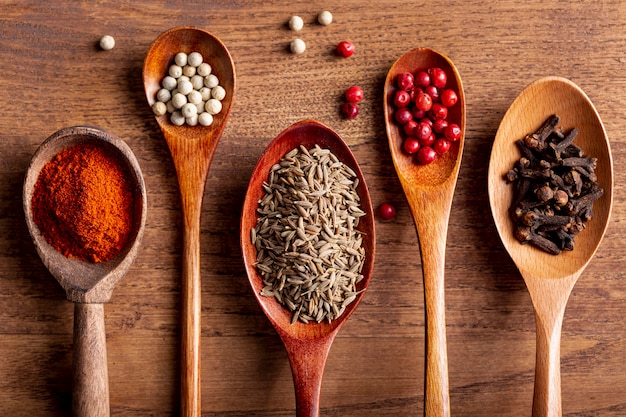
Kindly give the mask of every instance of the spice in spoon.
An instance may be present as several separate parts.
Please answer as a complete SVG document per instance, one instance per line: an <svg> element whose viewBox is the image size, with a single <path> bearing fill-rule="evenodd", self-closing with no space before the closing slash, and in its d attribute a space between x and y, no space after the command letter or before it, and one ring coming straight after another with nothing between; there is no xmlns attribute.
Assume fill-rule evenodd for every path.
<svg viewBox="0 0 626 417"><path fill-rule="evenodd" d="M597 159L587 156L582 149L573 143L578 133L578 129L574 128L567 132L558 127L560 119L557 115L551 115L536 132L527 135L516 143L522 154L516 164L505 176L505 180L515 185L515 196L509 213L515 224L515 237L522 243L530 243L542 250L554 255L560 254L564 250L574 250L575 236L584 229L593 216L592 204L603 195L603 190L598 184L595 172Z"/></svg>
<svg viewBox="0 0 626 417"><path fill-rule="evenodd" d="M113 150L93 143L80 143L63 150L43 167L36 182L31 203L34 220L43 236L50 245L67 257L98 263L111 260L123 250L129 238L133 223L133 193L129 171Z"/></svg>

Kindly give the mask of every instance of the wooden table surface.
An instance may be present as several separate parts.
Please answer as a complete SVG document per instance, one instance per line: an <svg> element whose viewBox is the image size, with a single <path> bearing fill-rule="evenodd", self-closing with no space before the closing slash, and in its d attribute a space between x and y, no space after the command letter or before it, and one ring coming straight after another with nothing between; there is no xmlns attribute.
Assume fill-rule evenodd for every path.
<svg viewBox="0 0 626 417"><path fill-rule="evenodd" d="M0 9L0 100L0 414L10 416L65 416L70 414L73 306L39 259L26 229L21 203L22 181L31 156L45 138L62 127L87 124L106 128L124 139L136 154L146 179L149 209L145 235L138 258L105 307L111 406L113 416L170 416L179 413L180 289L182 240L180 203L174 168L166 146L143 93L141 70L149 44L162 32L174 26L194 25L211 31L228 46L236 65L238 86L234 108L216 152L206 186L202 222L202 409L205 416L294 416L295 403L289 365L281 341L257 305L247 281L239 248L239 219L244 194L255 162L272 138L296 121L311 118L331 126L349 143L364 172L375 205L389 201L399 209L396 219L377 222L377 258L371 285L361 305L340 332L330 352L322 388L321 414L325 416L414 416L423 415L424 341L424 307L421 265L415 229L388 151L382 114L382 84L388 68L403 52L418 46L432 47L450 56L463 77L467 104L467 128L465 150L451 215L446 257L446 304L451 408L453 416L530 416L535 360L534 315L524 282L502 246L491 218L487 193L487 171L493 137L508 106L529 82L547 75L565 76L580 86L596 105L610 138L616 172L614 209L606 237L573 291L565 315L562 343L563 414L567 416L626 416L626 295L624 279L626 141L626 36L626 6L620 1L483 1L459 2L345 1L336 6L320 1L283 0L274 2L234 1L4 2ZM339 112L343 92L354 83L363 86L366 96L357 119L345 120ZM333 55L336 44L346 38L356 45L356 54L347 60ZM307 42L307 51L299 57L288 52L288 43L298 35ZM286 26L292 13L304 17L305 28L297 35ZM116 37L115 49L101 52L96 43L105 33ZM332 10L335 22L326 28L315 23L317 12Z"/></svg>

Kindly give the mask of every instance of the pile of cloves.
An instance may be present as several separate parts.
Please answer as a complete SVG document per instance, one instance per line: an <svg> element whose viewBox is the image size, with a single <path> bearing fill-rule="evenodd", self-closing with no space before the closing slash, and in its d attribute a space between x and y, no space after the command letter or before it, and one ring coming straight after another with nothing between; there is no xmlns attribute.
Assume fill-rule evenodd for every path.
<svg viewBox="0 0 626 417"><path fill-rule="evenodd" d="M513 168L505 176L506 181L515 185L515 197L509 213L515 224L515 237L522 243L530 243L542 250L555 255L563 251L574 249L574 237L585 228L586 224L593 216L592 205L603 193L603 189L599 187L595 172L597 159L585 155L584 151L573 143L579 129L574 128L567 132L559 127L560 117L551 114L536 132L527 135L516 143L522 155Z"/></svg>

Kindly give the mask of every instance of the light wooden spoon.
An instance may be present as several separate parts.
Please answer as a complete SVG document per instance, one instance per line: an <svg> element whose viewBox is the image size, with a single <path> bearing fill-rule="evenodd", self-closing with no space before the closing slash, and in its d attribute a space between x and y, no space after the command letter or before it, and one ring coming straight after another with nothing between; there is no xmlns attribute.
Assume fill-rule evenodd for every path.
<svg viewBox="0 0 626 417"><path fill-rule="evenodd" d="M145 185L138 162L129 147L121 140L108 132L93 127L77 126L60 130L45 140L33 156L25 178L23 190L23 204L27 225L39 255L45 265L66 292L67 299L74 303L73 390L72 415L78 417L104 417L110 415L106 341L104 318L104 303L108 302L114 288L124 276L134 261L143 235L147 209ZM113 149L127 165L132 176L134 195L134 223L132 233L126 246L120 255L110 261L103 263L94 263L68 258L56 250L46 241L33 219L31 203L35 185L41 170L47 162L64 149L85 142L94 143Z"/></svg>
<svg viewBox="0 0 626 417"><path fill-rule="evenodd" d="M384 90L384 108L386 127L390 150L395 168L408 201L418 234L424 280L426 322L425 416L450 416L447 349L446 345L444 281L446 238L451 207L463 152L465 131L465 101L463 88L460 76L453 63L445 56L431 49L425 48L417 48L407 52L393 64L387 75ZM457 122L462 132L460 140L454 143L449 151L429 165L417 165L413 158L403 152L402 145L403 139L401 128L394 120L394 112L393 97L396 90L395 80L398 75L405 72L415 73L419 69L442 68L448 76L447 88L453 88L458 94L458 103L449 109L448 119Z"/></svg>
<svg viewBox="0 0 626 417"><path fill-rule="evenodd" d="M330 347L337 333L359 304L369 283L374 263L375 239L374 220L370 197L363 175L352 153L347 145L335 132L318 122L310 120L306 120L297 123L285 130L270 143L258 162L251 178L243 206L241 224L241 244L244 261L249 280L257 300L266 315L280 336L285 346L291 366L296 397L296 413L298 417L315 417L319 415L319 401L323 372ZM320 323L312 322L307 323L297 322L291 325L291 313L272 297L261 296L261 290L264 285L262 279L255 266L257 251L251 240L250 230L256 226L258 201L263 197L262 183L267 180L271 167L278 162L288 152L301 145L311 149L315 144L331 150L342 162L352 168L360 180L357 191L360 197L362 210L367 214L361 218L358 229L363 232L363 246L366 252L366 258L362 273L364 277L357 287L360 292L352 303L347 306L344 314L329 323L325 322Z"/></svg>
<svg viewBox="0 0 626 417"><path fill-rule="evenodd" d="M155 96L177 52L190 53L196 51L201 53L205 61L210 64L221 85L226 89L226 95L221 112L215 116L211 126L176 126L170 123L167 115L156 117L169 148L176 170L181 194L183 217L182 317L181 378L181 417L199 417L201 413L200 364L201 306L200 251L200 226L202 205L206 180L212 159L232 106L236 89L235 70L234 64L228 50L218 38L203 30L190 27L181 27L169 30L160 35L149 48L144 64L143 73L144 87L148 102L152 106L156 100Z"/></svg>
<svg viewBox="0 0 626 417"><path fill-rule="evenodd" d="M613 162L607 135L596 109L582 90L569 80L557 77L546 77L532 83L520 93L506 113L502 120L494 141L489 167L488 186L491 209L500 238L524 279L530 294L534 308L536 324L536 364L533 409L533 417L558 417L562 415L560 373L560 342L562 323L567 300L577 280L596 252L608 225L613 197ZM600 187L604 189L604 194L593 206L594 217L577 237L575 249L555 256L548 254L529 245L522 245L515 239L513 223L509 216L509 209L513 201L513 186L506 183L503 177L521 156L514 142L538 129L548 116L554 114L560 116L562 126L566 131L575 127L580 130L575 142L587 155L598 158L596 173Z"/></svg>

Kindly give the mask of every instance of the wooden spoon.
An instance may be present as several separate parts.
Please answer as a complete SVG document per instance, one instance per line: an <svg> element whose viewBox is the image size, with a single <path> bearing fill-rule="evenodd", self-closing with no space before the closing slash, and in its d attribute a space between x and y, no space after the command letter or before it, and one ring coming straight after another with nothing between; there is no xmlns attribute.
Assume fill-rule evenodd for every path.
<svg viewBox="0 0 626 417"><path fill-rule="evenodd" d="M426 324L425 411L426 416L450 416L447 350L446 345L444 279L446 242L449 217L463 151L465 131L465 101L463 88L460 76L453 63L445 56L431 49L425 48L417 48L407 52L394 63L389 71L385 82L384 95L384 109L387 135L394 165L407 199L419 237L419 241L424 281ZM404 152L402 147L403 135L401 128L394 120L394 111L393 98L396 88L395 80L399 74L406 72L414 73L421 69L425 70L433 67L442 68L448 76L447 87L455 90L458 95L458 103L449 109L448 119L457 122L461 129L461 136L459 141L453 143L449 151L428 165L418 165L415 160Z"/></svg>
<svg viewBox="0 0 626 417"><path fill-rule="evenodd" d="M520 93L502 119L494 141L489 167L488 186L491 209L500 238L524 279L530 294L534 308L537 332L536 349L536 367L533 406L533 417L561 417L560 360L560 340L563 317L568 298L577 280L596 252L608 225L613 197L613 162L607 134L595 108L583 91L571 81L557 77L546 77L532 83ZM580 130L575 142L588 155L598 158L596 173L600 187L604 189L604 194L593 206L594 217L576 239L576 248L572 251L565 251L556 256L548 254L529 245L522 245L515 239L513 223L509 216L509 209L513 200L513 187L502 178L521 156L514 142L529 133L535 132L548 116L553 114L560 116L562 129L569 130L575 127Z"/></svg>
<svg viewBox="0 0 626 417"><path fill-rule="evenodd" d="M201 308L200 249L200 223L205 184L212 159L232 106L236 87L234 63L227 49L219 39L204 30L190 27L182 27L169 30L160 35L149 48L144 64L143 73L144 87L148 102L152 106L156 100L155 96L177 52L190 53L194 51L200 52L226 91L226 97L222 102L222 111L214 117L213 124L207 127L199 126L177 126L170 123L167 115L156 117L171 153L176 170L180 189L184 226L183 235L182 298L181 396L181 417L200 416L201 412L200 365Z"/></svg>
<svg viewBox="0 0 626 417"><path fill-rule="evenodd" d="M359 304L369 283L374 263L375 239L374 220L370 197L363 175L352 153L346 143L332 130L318 122L310 120L305 120L297 123L285 130L271 142L259 160L251 178L243 206L241 224L241 245L247 274L257 300L266 315L280 336L285 346L291 366L296 396L296 413L298 417L315 417L319 415L319 402L323 372L330 347L337 333ZM366 252L366 258L362 273L364 278L358 285L360 292L354 302L348 305L343 315L330 322L291 323L291 313L272 297L261 296L263 285L262 279L255 267L257 251L250 238L250 230L256 226L258 201L263 197L262 183L267 180L271 167L278 162L288 152L302 144L308 149L316 145L329 149L344 163L354 170L360 180L357 191L361 200L361 209L368 214L360 219L359 228L363 233L363 246Z"/></svg>
<svg viewBox="0 0 626 417"><path fill-rule="evenodd" d="M73 395L72 415L79 417L100 417L109 416L110 411L105 328L103 303L109 301L114 288L125 275L135 259L144 230L147 208L145 186L139 165L131 150L123 141L111 134L98 128L78 126L62 129L45 140L34 155L27 172L23 189L23 203L27 225L39 255L45 265L66 292L68 300L74 302ZM114 150L119 154L121 161L125 161L131 173L133 183L135 212L133 231L126 246L120 255L106 263L92 263L66 257L47 243L33 219L31 204L34 188L41 170L47 162L64 149L85 142L94 142Z"/></svg>

